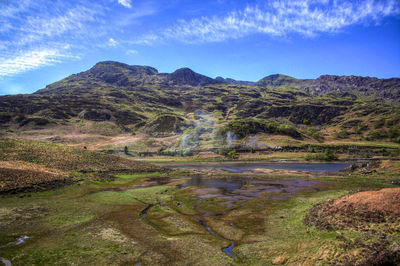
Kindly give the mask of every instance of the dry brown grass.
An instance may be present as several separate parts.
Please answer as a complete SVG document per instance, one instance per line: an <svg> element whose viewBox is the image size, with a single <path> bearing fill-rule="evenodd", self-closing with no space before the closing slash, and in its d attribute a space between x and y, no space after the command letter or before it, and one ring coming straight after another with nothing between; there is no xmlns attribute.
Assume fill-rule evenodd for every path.
<svg viewBox="0 0 400 266"><path fill-rule="evenodd" d="M39 190L60 186L64 184L72 182L72 177L66 173L55 169L50 169L36 164L18 161L4 161L0 163L0 193L9 193L26 191Z"/></svg>
<svg viewBox="0 0 400 266"><path fill-rule="evenodd" d="M330 201L316 205L311 210L307 215L305 219L305 223L311 225L316 225L317 227L329 230L335 230L349 228L360 230L364 230L371 227L372 224L385 224L387 230L390 230L392 223L397 223L400 219L400 188L387 188L376 191L367 191L361 192L335 200Z"/></svg>
<svg viewBox="0 0 400 266"><path fill-rule="evenodd" d="M353 208L358 212L365 214L376 213L382 213L386 215L393 216L397 217L400 216L400 188L387 188L377 191L370 191L360 192L337 200L332 203L330 212L345 215L348 211L348 210Z"/></svg>
<svg viewBox="0 0 400 266"><path fill-rule="evenodd" d="M47 168L37 164L21 161L0 161L0 168L6 168L20 170L26 170L54 174L62 175L66 175L66 173L60 170Z"/></svg>
<svg viewBox="0 0 400 266"><path fill-rule="evenodd" d="M94 171L103 172L144 172L159 171L161 168L147 163L135 161L101 153L74 147L34 141L14 139L0 139L0 161L23 161L42 165L49 168L53 168L66 171L76 171L90 172Z"/></svg>

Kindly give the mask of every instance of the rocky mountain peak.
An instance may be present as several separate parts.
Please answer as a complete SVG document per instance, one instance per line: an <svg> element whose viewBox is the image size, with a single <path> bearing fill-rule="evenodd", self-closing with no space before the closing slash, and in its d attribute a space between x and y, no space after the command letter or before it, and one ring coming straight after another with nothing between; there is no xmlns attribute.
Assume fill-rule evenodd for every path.
<svg viewBox="0 0 400 266"><path fill-rule="evenodd" d="M212 84L219 83L218 81L206 76L199 74L188 68L181 68L168 75L168 80L175 85L184 85L197 86L201 86L207 84Z"/></svg>
<svg viewBox="0 0 400 266"><path fill-rule="evenodd" d="M134 75L142 74L153 75L158 74L158 73L157 69L148 66L130 65L118 62L110 61L104 61L96 64L88 71L96 75L97 74L105 72L119 73L126 72L127 74Z"/></svg>

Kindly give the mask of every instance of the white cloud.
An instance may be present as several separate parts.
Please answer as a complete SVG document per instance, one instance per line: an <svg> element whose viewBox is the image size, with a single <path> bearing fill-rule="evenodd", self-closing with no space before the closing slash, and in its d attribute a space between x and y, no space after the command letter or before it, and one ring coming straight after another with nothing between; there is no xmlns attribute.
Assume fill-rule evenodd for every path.
<svg viewBox="0 0 400 266"><path fill-rule="evenodd" d="M108 46L114 47L118 45L119 43L115 40L113 38L109 38L108 42Z"/></svg>
<svg viewBox="0 0 400 266"><path fill-rule="evenodd" d="M181 20L173 26L165 29L156 34L149 34L137 40L136 43L141 43L145 44L166 39L173 39L189 43L210 42L216 42L223 41L227 39L237 39L252 34L264 34L270 36L282 36L293 33L308 36L313 36L326 32L330 33L339 31L348 26L352 25L372 22L376 23L385 17L393 15L399 14L399 3L394 0L382 1L369 0L357 1L333 0L276 0L267 2L264 6L249 6L241 10L228 13L224 16L202 17L189 20Z"/></svg>
<svg viewBox="0 0 400 266"><path fill-rule="evenodd" d="M55 48L50 49L38 49L27 51L22 52L17 55L8 58L0 57L0 78L2 77L14 75L33 69L43 66L51 65L58 62L62 59L67 58L78 58L67 54L62 50Z"/></svg>
<svg viewBox="0 0 400 266"><path fill-rule="evenodd" d="M129 8L133 7L131 5L131 0L118 0L118 3L128 8Z"/></svg>
<svg viewBox="0 0 400 266"><path fill-rule="evenodd" d="M131 55L135 55L139 53L137 50L131 50L133 49L126 51L126 54Z"/></svg>

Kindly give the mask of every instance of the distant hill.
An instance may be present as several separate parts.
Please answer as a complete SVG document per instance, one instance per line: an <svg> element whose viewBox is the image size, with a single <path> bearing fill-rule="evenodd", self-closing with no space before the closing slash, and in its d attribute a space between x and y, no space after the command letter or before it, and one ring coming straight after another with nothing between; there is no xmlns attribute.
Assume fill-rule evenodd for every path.
<svg viewBox="0 0 400 266"><path fill-rule="evenodd" d="M333 126L353 127L364 123L368 130L372 130L371 123L383 119L400 116L399 106L400 94L400 78L385 79L351 76L335 76L325 75L315 79L302 80L280 74L268 76L257 82L240 81L219 77L214 79L197 73L187 68L181 68L172 73L160 73L154 68L147 66L132 66L117 62L107 61L98 63L87 71L75 74L49 85L33 94L0 96L0 122L2 130L41 129L49 126L79 123L83 121L106 122L112 123L122 132L145 132L159 137L180 134L193 124L193 118L187 115L200 110L214 116L221 126L234 121L255 119L264 123L271 122L289 125L299 129L306 126L328 127Z"/></svg>

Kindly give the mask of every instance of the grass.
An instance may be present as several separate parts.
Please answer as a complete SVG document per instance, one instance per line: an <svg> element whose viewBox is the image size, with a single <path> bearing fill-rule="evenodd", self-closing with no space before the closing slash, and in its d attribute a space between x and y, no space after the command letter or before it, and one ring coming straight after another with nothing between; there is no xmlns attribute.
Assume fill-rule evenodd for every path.
<svg viewBox="0 0 400 266"><path fill-rule="evenodd" d="M8 139L0 139L0 161L22 161L44 165L46 167L70 171L75 170L88 172L89 171L118 171L120 172L124 170L134 172L142 172L159 170L157 167L144 163L126 159L122 159L116 156L103 154L78 148L68 146L42 142L26 140Z"/></svg>
<svg viewBox="0 0 400 266"><path fill-rule="evenodd" d="M140 173L144 176L144 172L156 172L162 168L143 162L139 162L122 158L112 155L108 155L79 148L42 142L26 140L8 139L0 138L0 193L6 193L26 191L42 190L54 188L69 184L81 179L95 179L102 180L112 178L111 173L115 172ZM126 179L135 178L121 175L121 179L128 178Z"/></svg>
<svg viewBox="0 0 400 266"><path fill-rule="evenodd" d="M161 172L143 173L125 174L118 174L115 176L119 179L117 180L136 180L145 178L158 177L163 177L163 176L167 177L172 175L178 175L182 173L182 171L170 171L166 172Z"/></svg>
<svg viewBox="0 0 400 266"><path fill-rule="evenodd" d="M278 200L264 199L253 199L242 207L219 217L204 217L204 221L222 238L217 238L208 233L195 219L200 214L194 205L198 198L194 188L179 189L169 184L135 189L108 191L107 188L122 188L132 185L145 184L155 177L166 178L180 176L182 172L163 172L124 174L117 174L115 180L102 181L84 180L78 183L55 190L15 195L3 195L0 199L0 246L13 241L24 234L32 237L20 246L0 248L1 256L18 265L42 265L50 263L67 264L129 264L158 265L173 264L266 265L280 261L287 264L323 264L336 259L341 259L345 255L354 256L361 248L353 244L344 248L349 243L363 237L362 233L349 230L342 230L330 232L306 226L303 222L305 215L314 204L347 195L351 189L372 189L394 186L391 181L400 178L396 172L400 164L392 161L386 161L377 173L369 175L351 174L304 176L281 174L257 175L259 179L287 179L294 178L321 179L331 184L322 191L297 194L291 198ZM211 199L198 202L198 207L211 213L217 213L223 210L220 200ZM235 246L233 252L238 257L234 260L220 251L229 244L229 240L234 241ZM148 212L145 218L139 215L146 208L147 204L156 204ZM250 175L236 174L222 174L218 176L233 176L246 178ZM377 240L373 237L369 244Z"/></svg>
<svg viewBox="0 0 400 266"><path fill-rule="evenodd" d="M128 193L134 197L136 199L141 202L148 204L155 204L159 202L163 202L169 200L171 197L170 193L172 193L175 189L174 187L168 186L153 186L155 187L142 188L131 190Z"/></svg>
<svg viewBox="0 0 400 266"><path fill-rule="evenodd" d="M88 196L88 200L95 202L98 204L110 204L110 205L114 204L127 205L138 202L138 200L132 195L128 192L102 191L104 192L98 192Z"/></svg>

